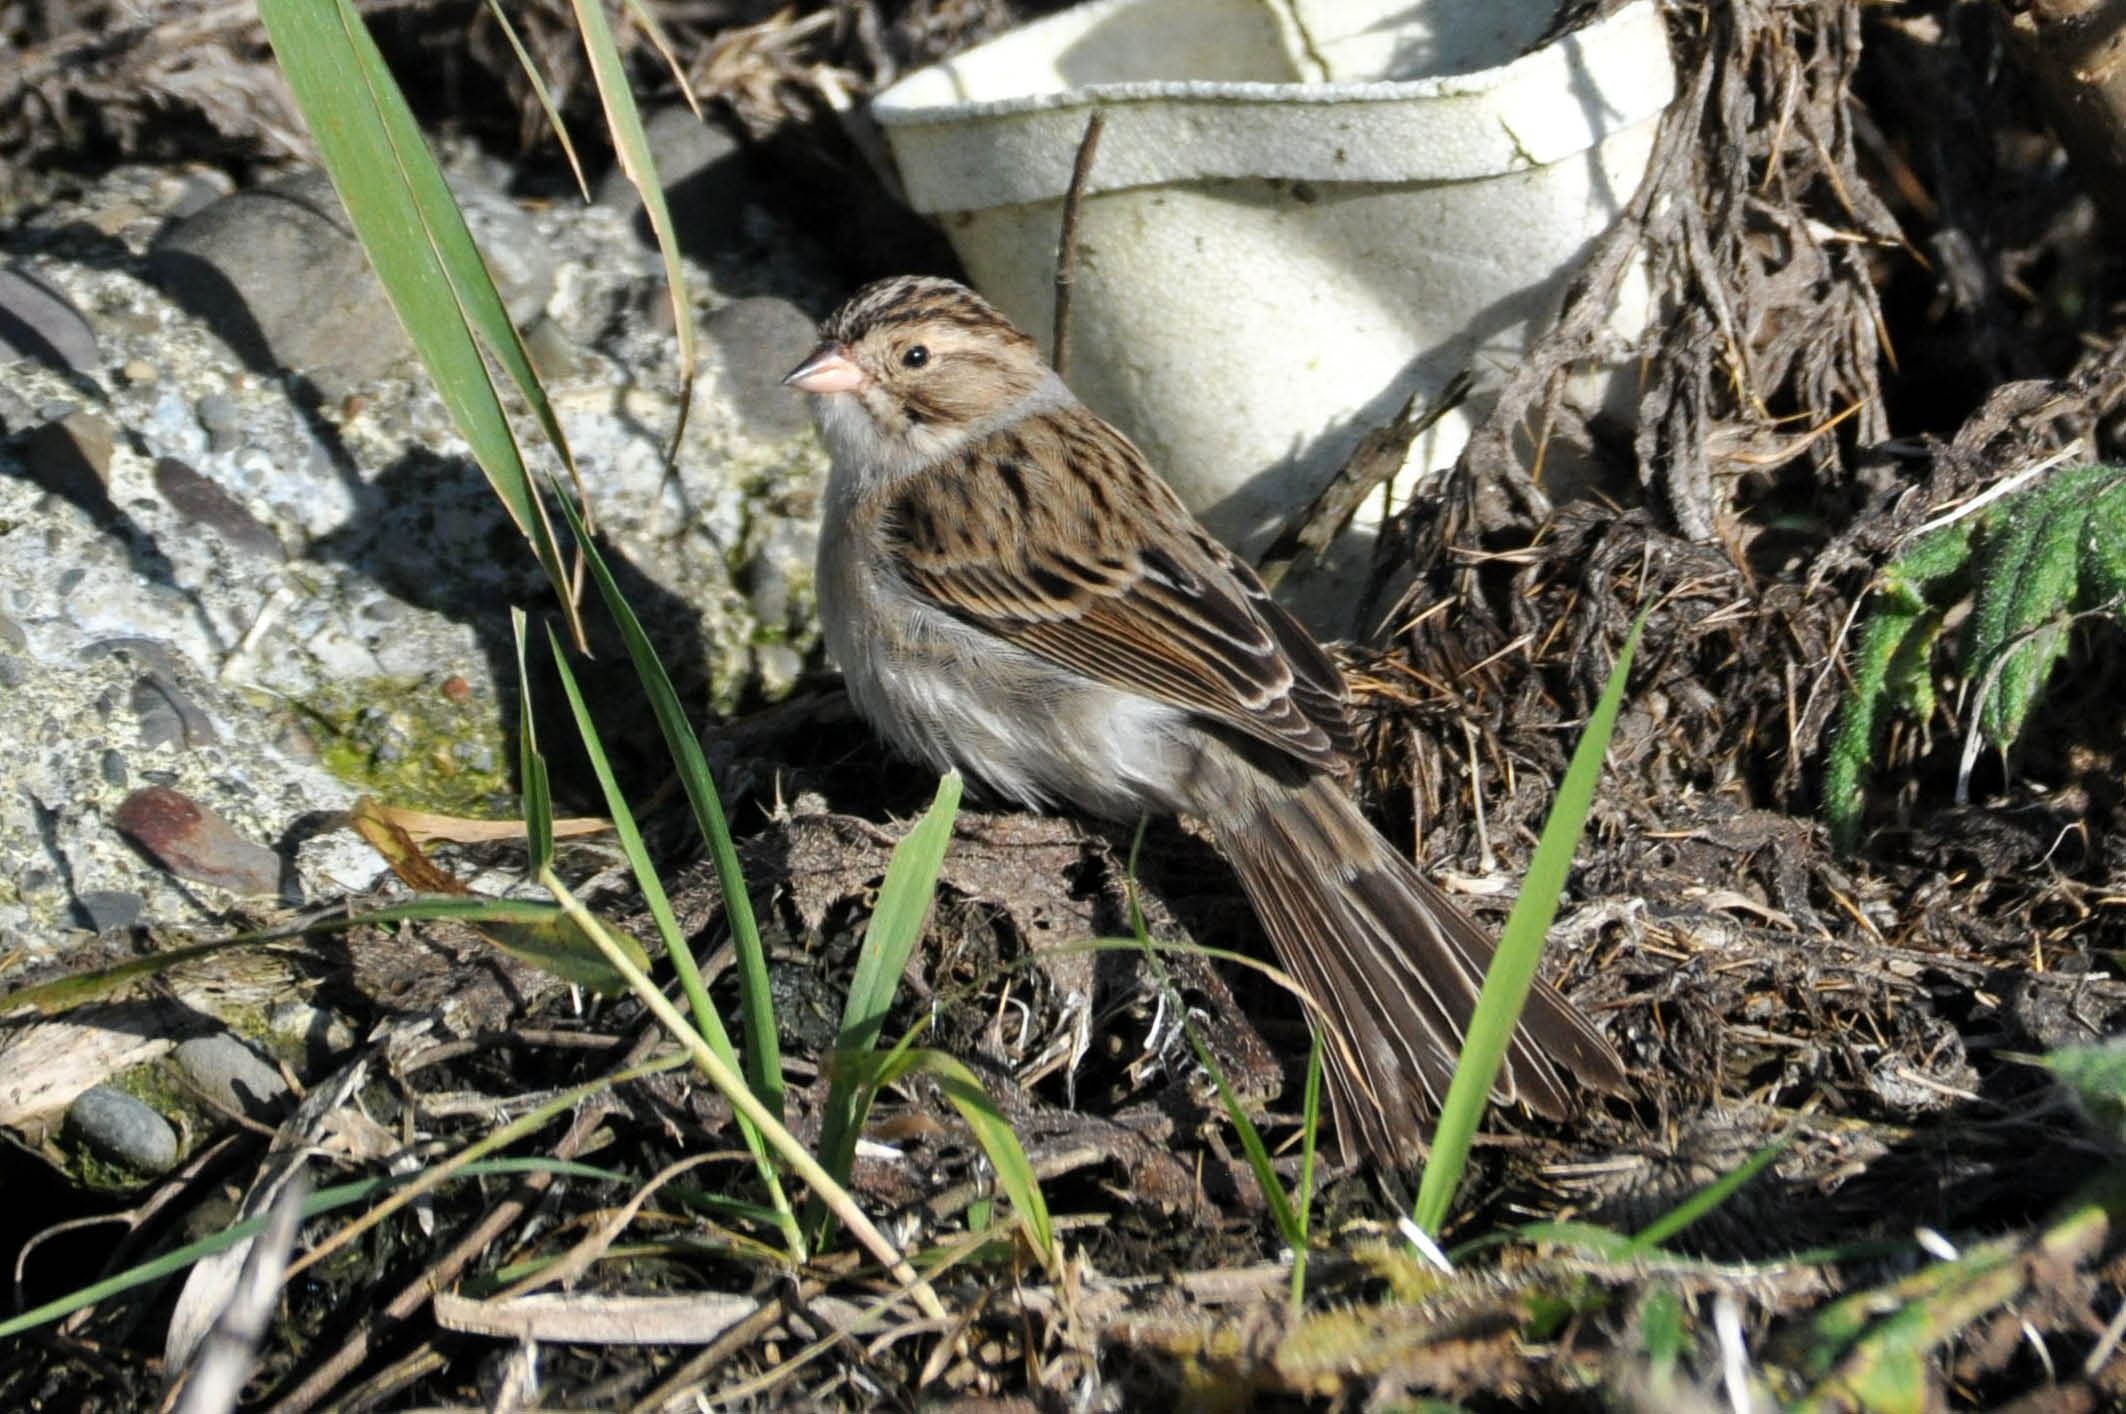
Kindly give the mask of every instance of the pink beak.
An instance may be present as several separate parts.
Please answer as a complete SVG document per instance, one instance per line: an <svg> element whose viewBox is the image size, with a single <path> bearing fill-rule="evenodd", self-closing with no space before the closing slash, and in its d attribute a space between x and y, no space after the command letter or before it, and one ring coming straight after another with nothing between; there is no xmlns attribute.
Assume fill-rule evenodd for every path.
<svg viewBox="0 0 2126 1414"><path fill-rule="evenodd" d="M868 382L867 376L853 361L841 345L830 341L820 345L782 381L786 384L803 392L825 395L857 391Z"/></svg>

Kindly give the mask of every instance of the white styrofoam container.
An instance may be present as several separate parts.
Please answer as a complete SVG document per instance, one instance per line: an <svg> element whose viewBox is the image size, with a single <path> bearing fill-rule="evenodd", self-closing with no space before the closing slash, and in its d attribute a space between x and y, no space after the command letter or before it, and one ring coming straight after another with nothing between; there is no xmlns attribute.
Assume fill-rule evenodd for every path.
<svg viewBox="0 0 2126 1414"><path fill-rule="evenodd" d="M1554 314L1566 279L1634 191L1675 80L1658 11L1646 0L1516 59L1556 10L1550 0L1099 0L1027 26L903 79L873 100L912 205L940 220L978 288L1045 343L1062 200L1090 110L1108 112L1081 219L1070 381L1087 403L1125 429L1218 535L1253 552L1334 473L1364 430L1386 421L1414 391L1435 392L1464 367L1478 373L1479 398L1431 431L1404 477L1451 462L1498 379ZM1326 578L1332 603L1364 567L1368 535L1339 546Z"/></svg>

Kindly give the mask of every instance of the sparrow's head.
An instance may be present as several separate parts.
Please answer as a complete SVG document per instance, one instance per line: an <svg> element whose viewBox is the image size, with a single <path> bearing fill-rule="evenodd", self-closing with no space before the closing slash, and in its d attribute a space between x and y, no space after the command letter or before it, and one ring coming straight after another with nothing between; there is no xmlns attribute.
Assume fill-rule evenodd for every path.
<svg viewBox="0 0 2126 1414"><path fill-rule="evenodd" d="M830 440L877 439L869 454L896 460L905 457L927 459L1008 420L1053 377L1033 341L993 306L962 284L936 277L903 276L875 282L861 290L823 322L820 345L783 381L821 398L820 417Z"/></svg>

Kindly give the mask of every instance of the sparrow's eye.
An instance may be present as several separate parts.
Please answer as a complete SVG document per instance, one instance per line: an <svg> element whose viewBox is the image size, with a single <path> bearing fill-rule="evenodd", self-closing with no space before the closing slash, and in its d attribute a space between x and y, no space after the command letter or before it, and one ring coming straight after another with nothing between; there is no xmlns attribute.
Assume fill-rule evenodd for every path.
<svg viewBox="0 0 2126 1414"><path fill-rule="evenodd" d="M911 369L920 369L928 363L930 355L926 347L920 344L915 344L903 351L900 357L901 365Z"/></svg>

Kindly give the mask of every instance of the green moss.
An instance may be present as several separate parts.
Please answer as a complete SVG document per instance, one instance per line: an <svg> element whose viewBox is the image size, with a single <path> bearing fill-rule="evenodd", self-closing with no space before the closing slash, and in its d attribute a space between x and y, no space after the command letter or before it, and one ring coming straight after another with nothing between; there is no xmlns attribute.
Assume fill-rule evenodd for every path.
<svg viewBox="0 0 2126 1414"><path fill-rule="evenodd" d="M514 755L491 696L455 677L377 678L332 684L299 704L319 747L321 761L337 778L393 804L451 814L478 814L510 794L509 765Z"/></svg>

